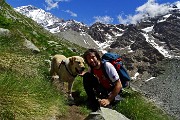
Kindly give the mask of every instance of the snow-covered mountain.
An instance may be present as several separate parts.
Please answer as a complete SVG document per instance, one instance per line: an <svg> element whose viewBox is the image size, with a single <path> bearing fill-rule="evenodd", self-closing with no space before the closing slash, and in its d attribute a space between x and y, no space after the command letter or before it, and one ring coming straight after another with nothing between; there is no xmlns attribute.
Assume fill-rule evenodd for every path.
<svg viewBox="0 0 180 120"><path fill-rule="evenodd" d="M90 27L80 22L73 20L68 20L66 21L61 18L58 18L54 16L50 13L43 10L35 7L31 5L27 5L29 6L23 6L15 8L15 10L26 16L31 18L35 21L41 25L46 29L52 33L63 35L65 39L85 47L102 48L102 47L105 48L111 44L117 37L121 35L123 30L121 27L121 25L107 25L99 23L97 23L93 25Z"/></svg>
<svg viewBox="0 0 180 120"><path fill-rule="evenodd" d="M23 6L15 8L15 10L28 17L32 19L44 27L44 28L52 33L62 36L69 41L79 45L87 48L91 47L94 48L98 48L98 46L94 41L92 37L86 33L88 27L82 23L74 20L68 20L66 21L60 18L58 18L50 13L38 8L31 5L27 5L29 6Z"/></svg>
<svg viewBox="0 0 180 120"><path fill-rule="evenodd" d="M96 23L91 26L88 26L80 22L73 20L68 20L66 21L61 18L57 18L50 13L46 12L43 10L30 5L29 6L25 6L14 8L19 12L31 18L38 23L51 32L62 36L66 39L70 41L80 45L88 48L90 47L103 49L116 48L120 48L129 52L134 51L136 42L143 39L149 44L159 51L164 57L180 57L179 48L179 40L180 42L179 35L179 24L180 18L179 14L180 14L179 10L177 6L173 5L168 14L158 16L155 18L147 18L143 20L139 23L135 25L125 25L121 24L117 25L108 24ZM170 30L165 27L171 27L171 32ZM177 34L173 33L175 30Z"/></svg>
<svg viewBox="0 0 180 120"><path fill-rule="evenodd" d="M138 70L138 74L143 74L143 71L148 71L152 76L156 76L158 74L155 72L160 71L155 66L158 62L166 58L173 58L180 59L180 9L175 5L171 6L166 14L161 15L154 17L146 17L140 22L136 24L128 24L130 25L119 24L115 25L111 24L95 23L91 26L88 26L80 22L73 20L63 20L62 18L58 18L47 12L43 10L30 5L28 6L24 6L15 8L15 10L31 18L38 23L51 32L57 35L62 36L66 39L81 46L88 48L97 48L97 49L120 53L125 59L127 69L132 72L130 73L134 76ZM153 67L148 66L150 65L154 65ZM154 72L150 71L153 69Z"/></svg>
<svg viewBox="0 0 180 120"><path fill-rule="evenodd" d="M46 29L50 30L50 32L55 33L55 32L59 32L59 26L61 26L64 22L64 20L56 17L54 16L50 13L38 8L31 5L27 5L29 6L24 6L15 8L15 10L16 10L22 14L28 17L33 19L35 21L41 25Z"/></svg>

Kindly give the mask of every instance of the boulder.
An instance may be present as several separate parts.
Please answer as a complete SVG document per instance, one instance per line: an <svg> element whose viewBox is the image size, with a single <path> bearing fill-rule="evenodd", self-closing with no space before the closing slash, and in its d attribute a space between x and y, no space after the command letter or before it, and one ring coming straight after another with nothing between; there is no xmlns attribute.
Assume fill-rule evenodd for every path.
<svg viewBox="0 0 180 120"><path fill-rule="evenodd" d="M29 49L33 51L35 53L39 53L40 51L32 42L26 39L25 38L24 45L25 46Z"/></svg>
<svg viewBox="0 0 180 120"><path fill-rule="evenodd" d="M120 113L115 110L107 108L101 107L99 111L95 112L91 112L84 120L129 120L129 119Z"/></svg>
<svg viewBox="0 0 180 120"><path fill-rule="evenodd" d="M10 32L8 29L0 28L0 36L5 36L9 34Z"/></svg>

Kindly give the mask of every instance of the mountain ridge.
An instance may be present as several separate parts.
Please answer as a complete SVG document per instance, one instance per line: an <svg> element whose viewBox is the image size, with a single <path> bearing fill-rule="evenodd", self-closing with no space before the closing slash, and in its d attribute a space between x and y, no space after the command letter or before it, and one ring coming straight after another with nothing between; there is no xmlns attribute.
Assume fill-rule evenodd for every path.
<svg viewBox="0 0 180 120"><path fill-rule="evenodd" d="M160 54L161 52L165 57L179 57L180 55L178 54L174 54L179 52L179 46L174 44L177 44L172 42L173 40L169 41L165 40L165 41L161 40L163 39L160 34L163 34L156 28L160 28L163 24L164 22L168 23L167 21L176 17L177 24L178 22L179 24L179 19L178 19L180 11L175 5L171 7L173 8L167 14L158 16L154 18L147 18L140 22L135 25L128 25L118 24L116 25L99 23L97 22L90 26L88 26L80 22L73 20L68 20L66 21L60 18L58 18L54 16L49 13L47 13L43 10L30 5L28 6L24 6L16 8L14 9L21 13L31 18L42 26L49 31L56 34L63 33L60 35L65 35L64 37L68 40L72 42L80 45L87 48L108 49L120 47L121 49L129 47L130 51L132 50L130 45L134 42L134 39L139 39L137 38L131 37L130 38L131 34L136 34L146 38L148 42L148 43L152 44L152 41L148 40L147 37L155 38L157 40L158 38L160 42L158 44L154 42L154 45L156 45L156 49L164 42L164 46L169 47L168 49L161 50ZM67 35L70 30L69 36L72 31L76 31L74 32L79 33L74 36L74 38L78 38L74 41L71 36L71 38L68 38ZM146 32L147 27L152 27L151 31ZM91 45L87 45L87 41L91 41ZM170 51L174 47L175 51L175 52ZM42 18L41 20L35 19L37 18ZM177 35L176 41L178 41L178 37ZM137 34L135 31L139 31ZM86 36L86 39L82 38ZM161 49L163 49L163 46L161 46ZM173 53L172 55L167 53ZM88 39L86 42L84 40ZM171 43L173 43L173 47ZM163 50L165 53L163 54ZM80 38L80 40L77 39Z"/></svg>

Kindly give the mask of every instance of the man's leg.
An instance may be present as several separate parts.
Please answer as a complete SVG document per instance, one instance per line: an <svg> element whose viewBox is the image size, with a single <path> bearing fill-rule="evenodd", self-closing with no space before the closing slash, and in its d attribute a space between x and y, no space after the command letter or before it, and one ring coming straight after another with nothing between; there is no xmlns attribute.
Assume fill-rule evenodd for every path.
<svg viewBox="0 0 180 120"><path fill-rule="evenodd" d="M85 90L88 97L88 101L90 109L94 112L100 109L100 106L98 100L96 99L96 95L94 89L97 88L98 84L99 86L99 83L96 77L94 77L94 75L90 73L89 74L88 72L84 74L83 79L83 85Z"/></svg>

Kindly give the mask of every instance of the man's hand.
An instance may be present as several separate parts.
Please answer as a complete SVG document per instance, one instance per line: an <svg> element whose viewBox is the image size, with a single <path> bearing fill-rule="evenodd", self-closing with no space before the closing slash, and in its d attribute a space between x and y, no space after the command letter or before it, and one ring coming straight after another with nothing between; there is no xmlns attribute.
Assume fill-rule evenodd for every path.
<svg viewBox="0 0 180 120"><path fill-rule="evenodd" d="M100 99L98 100L100 104L100 106L106 106L110 104L110 101L107 99Z"/></svg>

